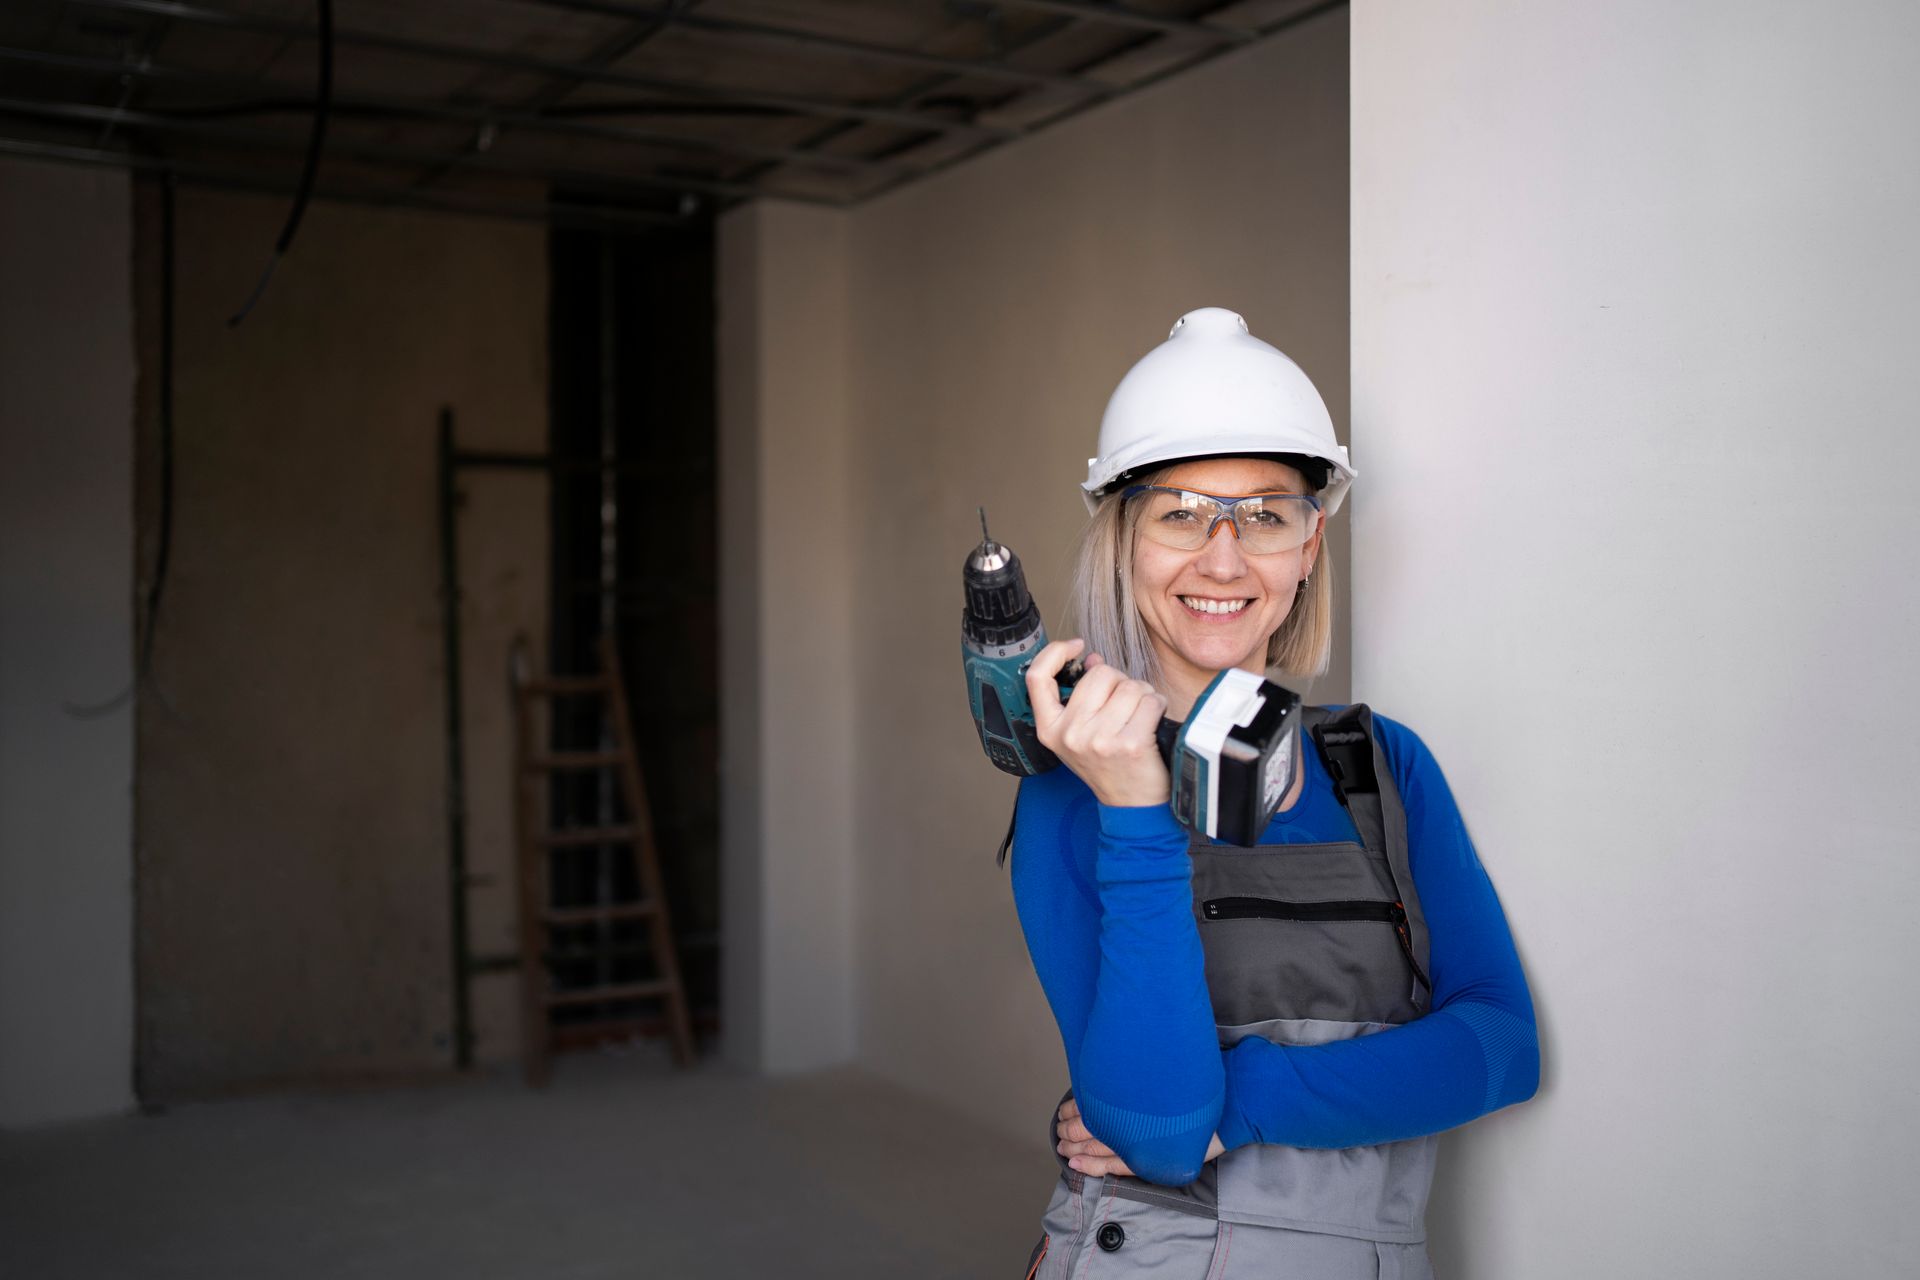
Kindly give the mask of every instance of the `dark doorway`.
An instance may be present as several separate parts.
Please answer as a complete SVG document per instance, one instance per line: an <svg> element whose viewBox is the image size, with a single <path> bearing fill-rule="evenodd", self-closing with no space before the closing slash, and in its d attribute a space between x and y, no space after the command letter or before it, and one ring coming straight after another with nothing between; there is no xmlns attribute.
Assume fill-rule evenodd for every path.
<svg viewBox="0 0 1920 1280"><path fill-rule="evenodd" d="M710 220L692 226L638 234L556 229L551 234L551 453L557 458L617 463L615 468L556 468L552 490L551 667L557 674L594 671L600 637L611 630L617 638L679 957L697 1032L710 1042L719 1024L719 909L717 623L718 520L716 475L714 245ZM556 963L555 984L563 987L644 978L649 964L640 925L631 923L576 949L578 972ZM633 897L625 862L585 848L553 859L552 899L557 906ZM590 824L615 802L593 776L556 780L553 818L561 825ZM602 726L580 716L555 720L556 748L590 749ZM575 1011L584 1022L645 1011L588 1008Z"/></svg>

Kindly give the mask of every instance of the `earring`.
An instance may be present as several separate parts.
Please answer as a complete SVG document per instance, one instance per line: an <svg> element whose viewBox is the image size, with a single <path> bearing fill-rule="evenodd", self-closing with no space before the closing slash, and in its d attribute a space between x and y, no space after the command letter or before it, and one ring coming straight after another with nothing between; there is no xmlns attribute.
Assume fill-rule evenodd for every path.
<svg viewBox="0 0 1920 1280"><path fill-rule="evenodd" d="M1302 594L1307 588L1309 584L1311 576L1311 571L1297 583L1296 595Z"/></svg>

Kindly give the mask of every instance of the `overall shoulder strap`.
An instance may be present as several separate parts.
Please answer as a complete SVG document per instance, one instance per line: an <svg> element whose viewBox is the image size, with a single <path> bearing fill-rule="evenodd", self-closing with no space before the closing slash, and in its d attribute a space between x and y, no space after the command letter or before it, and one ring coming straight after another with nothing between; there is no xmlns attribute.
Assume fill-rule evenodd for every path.
<svg viewBox="0 0 1920 1280"><path fill-rule="evenodd" d="M999 846L996 861L997 866L1004 867L1014 838L1019 794L1017 787L1014 796L1014 801L1005 834Z"/></svg>
<svg viewBox="0 0 1920 1280"><path fill-rule="evenodd" d="M1371 710L1364 704L1352 704L1336 714L1321 708L1308 708L1302 724L1310 732L1340 800L1347 809L1367 850L1385 858L1407 917L1408 941L1423 977L1429 962L1429 936L1411 872L1405 810L1391 766L1374 726ZM1421 991L1415 990L1416 1004L1424 1004Z"/></svg>
<svg viewBox="0 0 1920 1280"><path fill-rule="evenodd" d="M1391 845L1380 793L1379 775L1385 771L1391 788L1391 771L1378 759L1370 709L1365 704L1353 704L1336 713L1320 708L1309 708L1303 723L1311 735L1334 786L1336 795L1352 818L1366 848L1375 853L1387 854Z"/></svg>

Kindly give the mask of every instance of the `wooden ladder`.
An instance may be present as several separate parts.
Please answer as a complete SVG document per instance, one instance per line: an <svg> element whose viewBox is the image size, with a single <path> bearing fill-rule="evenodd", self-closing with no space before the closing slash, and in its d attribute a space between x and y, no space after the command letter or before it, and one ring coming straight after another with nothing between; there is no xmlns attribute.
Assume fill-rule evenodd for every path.
<svg viewBox="0 0 1920 1280"><path fill-rule="evenodd" d="M547 1082L560 1031L550 1016L555 1009L658 999L676 1063L684 1068L694 1060L694 1044L687 1000L676 953L623 680L610 637L600 643L601 673L588 676L534 676L526 638L518 637L509 658L515 722L515 792L523 1060L528 1083L538 1088ZM552 932L598 925L598 944L611 954L613 925L631 921L645 921L654 974L650 979L556 989L551 968L557 952ZM595 847L622 850L631 858L640 897L626 901L556 908L550 890L552 851ZM552 776L589 771L610 772L628 817L622 824L548 829ZM548 721L537 709L562 698L593 700L600 706L607 729L602 750L565 752L541 749L537 735ZM564 1025L569 1041L598 1032L603 1037L657 1025L662 1019L607 1018Z"/></svg>

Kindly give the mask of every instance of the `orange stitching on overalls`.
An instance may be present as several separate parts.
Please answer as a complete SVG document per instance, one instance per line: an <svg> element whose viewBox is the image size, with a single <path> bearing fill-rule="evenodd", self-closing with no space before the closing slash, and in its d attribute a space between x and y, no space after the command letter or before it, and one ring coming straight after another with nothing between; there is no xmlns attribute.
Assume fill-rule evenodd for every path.
<svg viewBox="0 0 1920 1280"><path fill-rule="evenodd" d="M1027 1274L1026 1280L1033 1280L1046 1256L1051 1237L1044 1237L1040 1250Z"/></svg>
<svg viewBox="0 0 1920 1280"><path fill-rule="evenodd" d="M1109 1188L1104 1197L1106 1204L1096 1231L1108 1221L1117 1198L1113 1191ZM1081 1272L1083 1278L1089 1274L1093 1258L1093 1251L1084 1249L1084 1242L1082 1248L1086 1255L1087 1261Z"/></svg>
<svg viewBox="0 0 1920 1280"><path fill-rule="evenodd" d="M1214 1268L1210 1271L1208 1280L1215 1280L1224 1275L1227 1258L1230 1252L1233 1223L1219 1223L1220 1240L1218 1253Z"/></svg>

